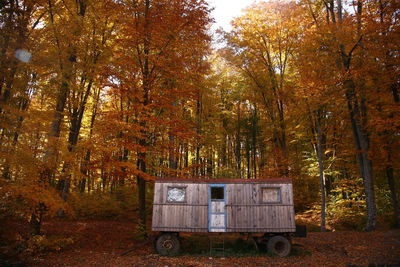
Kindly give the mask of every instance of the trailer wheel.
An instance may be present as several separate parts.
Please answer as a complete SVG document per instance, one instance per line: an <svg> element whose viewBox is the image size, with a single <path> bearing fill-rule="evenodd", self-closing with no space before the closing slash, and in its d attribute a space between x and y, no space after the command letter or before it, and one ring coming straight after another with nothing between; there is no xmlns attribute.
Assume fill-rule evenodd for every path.
<svg viewBox="0 0 400 267"><path fill-rule="evenodd" d="M180 243L178 238L176 235L167 233L169 234L163 234L158 237L156 241L156 250L160 255L167 256L175 255L179 252L180 248Z"/></svg>
<svg viewBox="0 0 400 267"><path fill-rule="evenodd" d="M281 257L285 257L285 256L289 255L289 254L291 250L291 245L290 241L286 238L282 236L274 236L269 239L267 244L268 252Z"/></svg>

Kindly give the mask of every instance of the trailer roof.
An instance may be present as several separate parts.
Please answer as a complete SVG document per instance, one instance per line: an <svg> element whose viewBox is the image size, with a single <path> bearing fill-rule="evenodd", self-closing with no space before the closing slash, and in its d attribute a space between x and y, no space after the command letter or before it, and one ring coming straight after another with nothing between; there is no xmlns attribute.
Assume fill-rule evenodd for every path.
<svg viewBox="0 0 400 267"><path fill-rule="evenodd" d="M289 178L277 178L255 179L219 179L207 178L209 179L201 178L158 178L154 181L159 182L169 182L190 183L208 183L212 184L219 183L292 183L292 180Z"/></svg>

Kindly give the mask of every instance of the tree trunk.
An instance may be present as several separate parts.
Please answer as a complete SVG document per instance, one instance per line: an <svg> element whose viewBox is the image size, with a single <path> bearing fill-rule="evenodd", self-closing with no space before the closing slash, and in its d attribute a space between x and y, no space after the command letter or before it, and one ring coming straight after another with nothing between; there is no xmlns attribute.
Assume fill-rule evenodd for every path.
<svg viewBox="0 0 400 267"><path fill-rule="evenodd" d="M69 54L66 62L64 58L59 58L60 71L61 79L60 87L58 93L56 103L56 107L51 124L49 134L49 146L46 151L45 162L46 165L44 169L41 174L42 179L44 179L48 181L52 180L57 164L57 153L56 149L59 137L60 137L61 126L64 116L64 111L67 99L69 94L70 88L70 82L72 75L72 63L69 59ZM49 0L48 3L49 7L50 21L54 28L54 17L53 8L51 0ZM57 43L59 42L58 37L54 32Z"/></svg>
<svg viewBox="0 0 400 267"><path fill-rule="evenodd" d="M240 125L241 119L240 100L238 103L237 112L237 116L236 143L235 151L236 159L236 167L239 174L241 173L241 133L241 129Z"/></svg>
<svg viewBox="0 0 400 267"><path fill-rule="evenodd" d="M315 119L317 131L317 154L319 170L320 183L321 195L321 232L325 232L326 230L326 196L325 177L324 173L323 154L322 143L323 137L322 139L321 122L321 110L316 111L316 119Z"/></svg>
<svg viewBox="0 0 400 267"><path fill-rule="evenodd" d="M146 0L143 2L144 8L144 27L143 50L142 81L142 89L143 97L142 106L145 111L149 103L149 93L151 84L150 80L151 76L149 63L150 49L149 15L150 9L150 0ZM146 152L138 152L137 167L142 173L137 175L137 180L136 178L138 193L139 223L139 228L145 236L147 236L146 225L146 204L145 200L146 186L145 180L143 176L147 171L146 162L147 153ZM147 134L143 131L142 133L144 137L139 140L139 145L146 151L148 144L146 138ZM143 118L140 123L141 129L146 129L146 122Z"/></svg>
<svg viewBox="0 0 400 267"><path fill-rule="evenodd" d="M41 234L41 230L42 220L44 213L48 210L43 202L39 202L38 206L37 206L32 214L29 222L32 236L33 235L39 235Z"/></svg>
<svg viewBox="0 0 400 267"><path fill-rule="evenodd" d="M202 113L202 95L200 89L198 93L198 98L196 104L196 117L197 115L196 132L199 137L201 133L201 129L202 119L201 120ZM196 176L196 177L200 175L200 142L198 138L196 141L195 161L195 171L194 176Z"/></svg>
<svg viewBox="0 0 400 267"><path fill-rule="evenodd" d="M391 196L391 200L393 208L394 221L396 227L400 227L400 210L398 197L395 183L396 179L394 174L393 163L393 144L390 140L396 134L392 131L388 130L384 132L384 136L383 138L387 139L386 146L387 159L386 174L388 184ZM391 93L393 100L396 105L400 104L399 87L400 85L397 78L395 76L391 85L390 83L389 92ZM383 47L386 49L385 66L385 73L392 73L396 76L396 65L388 62L393 60L394 55L391 54L389 48ZM380 22L383 26L381 27L384 28L385 9L383 5L382 1L380 1ZM389 115L389 119L395 119L398 113L392 111ZM384 31L382 34L386 36L388 31Z"/></svg>
<svg viewBox="0 0 400 267"><path fill-rule="evenodd" d="M175 138L173 134L171 133L169 133L169 168L172 170L176 170L178 166L177 163L175 155L176 155L175 150Z"/></svg>
<svg viewBox="0 0 400 267"><path fill-rule="evenodd" d="M17 119L17 124L14 131L12 144L9 153L11 155L15 153L16 146L17 146L21 128L24 120L26 118L22 115L19 115ZM30 101L29 96L27 92L29 90L28 88L28 84L26 84L25 87L25 98L21 99L19 105L18 103L18 108L20 111L24 111L24 112L28 110ZM3 178L7 180L11 180L12 176L10 163L8 157L7 157L4 164L3 171Z"/></svg>
<svg viewBox="0 0 400 267"><path fill-rule="evenodd" d="M376 226L376 213L375 194L373 177L372 166L372 161L368 158L369 146L369 139L365 129L361 121L361 113L358 102L356 98L355 91L355 86L354 81L349 79L344 82L344 86L346 91L346 95L348 107L355 145L357 153L357 158L359 165L360 170L360 174L363 179L366 197L367 213L367 220L366 231L371 231L375 230Z"/></svg>
<svg viewBox="0 0 400 267"><path fill-rule="evenodd" d="M145 198L146 186L145 179L139 174L136 179L138 194L138 198L139 220L139 229L143 229L144 230L144 234L147 235L146 228L146 205ZM142 173L146 173L147 169L146 166L145 158L146 160L146 153L138 153L138 160L137 162L138 168ZM144 146L147 144L143 144L142 140L140 145Z"/></svg>
<svg viewBox="0 0 400 267"><path fill-rule="evenodd" d="M394 226L396 227L400 227L400 210L396 188L394 176L394 171L392 167L391 166L387 166L386 169L387 183L388 181L389 188L391 195L391 201L393 206L393 210Z"/></svg>
<svg viewBox="0 0 400 267"><path fill-rule="evenodd" d="M374 182L372 167L372 163L368 156L370 150L369 145L369 137L366 124L367 120L367 113L366 102L363 95L361 100L357 98L356 90L356 86L354 82L350 77L343 82L343 88L345 89L345 93L355 145L357 159L359 166L360 174L363 179L366 198L367 214L367 220L366 231L373 231L376 227L376 210ZM350 75L350 69L353 51L358 47L361 40L361 35L357 44L356 43L349 53L346 53L344 44L339 44L340 60L341 60L342 70L348 75ZM338 22L340 26L343 23L342 0L337 0L337 6ZM362 5L358 1L358 16L361 17ZM358 29L361 25L357 25Z"/></svg>
<svg viewBox="0 0 400 267"><path fill-rule="evenodd" d="M184 167L185 169L188 168L189 164L189 147L188 143L185 143L184 148L185 153L184 162Z"/></svg>
<svg viewBox="0 0 400 267"><path fill-rule="evenodd" d="M258 107L254 106L252 122L252 138L253 164L253 173L254 171L253 178L256 179L257 177L257 118L257 108Z"/></svg>
<svg viewBox="0 0 400 267"><path fill-rule="evenodd" d="M246 144L246 152L247 168L247 179L251 179L251 163L250 146L250 141L247 139L250 137L247 137Z"/></svg>

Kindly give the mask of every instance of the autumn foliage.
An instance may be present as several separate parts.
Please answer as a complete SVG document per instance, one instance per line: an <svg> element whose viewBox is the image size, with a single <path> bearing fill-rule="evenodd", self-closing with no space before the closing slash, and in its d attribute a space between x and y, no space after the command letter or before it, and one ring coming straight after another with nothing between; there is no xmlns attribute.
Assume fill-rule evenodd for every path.
<svg viewBox="0 0 400 267"><path fill-rule="evenodd" d="M373 230L380 224L400 225L399 188L400 153L399 30L399 2L384 0L353 1L339 0L261 1L245 10L244 14L232 21L233 31L217 33L224 46L211 50L210 8L205 0L140 0L136 1L86 0L9 0L0 3L0 221L18 218L30 223L33 234L40 234L42 220L54 216L101 216L137 214L139 229L146 229L146 215L151 207L152 181L156 177L193 177L250 179L289 176L293 179L296 210L318 219L322 230L342 227Z"/></svg>

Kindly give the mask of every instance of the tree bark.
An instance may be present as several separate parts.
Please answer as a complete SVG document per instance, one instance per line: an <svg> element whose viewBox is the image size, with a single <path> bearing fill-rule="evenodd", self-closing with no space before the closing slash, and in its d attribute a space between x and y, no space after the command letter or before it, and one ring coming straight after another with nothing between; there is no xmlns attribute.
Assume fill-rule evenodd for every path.
<svg viewBox="0 0 400 267"><path fill-rule="evenodd" d="M146 186L145 179L139 174L136 179L138 194L138 198L139 220L139 227L140 229L144 229L145 235L147 235L146 228L146 205L145 198ZM146 157L146 153L139 153L137 162L138 168L142 173L146 173L147 171L146 163L145 161ZM143 146L147 145L142 142L141 140L141 145Z"/></svg>
<svg viewBox="0 0 400 267"><path fill-rule="evenodd" d="M241 133L241 125L240 127L241 119L241 111L240 107L241 103L239 100L237 108L237 116L236 143L235 151L236 167L239 174L241 174Z"/></svg>
<svg viewBox="0 0 400 267"><path fill-rule="evenodd" d="M393 207L394 217L393 215L394 221L394 226L396 227L400 227L400 209L398 199L395 182L394 175L394 171L392 167L391 166L387 166L389 167L386 167L386 174L390 192L391 194L391 200Z"/></svg>
<svg viewBox="0 0 400 267"><path fill-rule="evenodd" d="M176 159L175 144L175 139L174 135L170 132L168 136L169 140L169 167L171 170L175 170L179 167L178 166Z"/></svg>
<svg viewBox="0 0 400 267"><path fill-rule="evenodd" d="M149 104L150 78L150 49L150 36L149 27L150 22L149 18L150 6L150 0L146 0L143 2L144 6L144 27L143 50L142 80L142 85L143 99L142 104L144 112ZM143 235L147 236L146 225L146 204L145 200L146 186L145 180L143 176L147 171L146 161L147 153L145 152L148 144L145 136L148 135L143 131L143 138L138 141L144 152L138 152L137 166L141 173L142 174L137 175L138 203L139 213L139 229L142 229L144 231ZM140 123L140 125L144 130L146 127L146 123L143 118Z"/></svg>
<svg viewBox="0 0 400 267"><path fill-rule="evenodd" d="M361 113L358 102L356 98L355 91L355 85L353 80L349 79L344 82L345 93L346 95L353 135L360 170L360 174L363 179L366 197L367 213L367 220L366 231L371 231L375 230L376 226L376 208L375 197L374 182L372 168L372 163L368 156L369 148L369 139L365 129L361 121Z"/></svg>
<svg viewBox="0 0 400 267"><path fill-rule="evenodd" d="M367 121L367 111L366 102L363 95L359 100L356 93L356 86L354 81L351 77L344 80L343 85L347 102L348 109L355 145L357 159L359 166L360 175L363 179L366 198L367 214L367 218L366 231L373 231L376 227L376 206L375 199L374 180L372 166L372 161L369 159L368 154L370 150L369 143L369 136L366 123ZM359 46L363 36L359 36L359 40L348 53L345 50L345 46L342 42L339 45L341 67L344 73L349 76L353 51ZM337 6L338 22L341 28L343 21L342 4L342 0L337 0ZM358 1L358 15L361 19L362 5ZM360 29L361 25L357 25Z"/></svg>
<svg viewBox="0 0 400 267"><path fill-rule="evenodd" d="M196 104L196 115L197 119L196 126L196 132L199 137L201 133L202 121L202 117L201 119L202 113L202 95L200 89L198 93L198 98ZM196 177L200 175L200 160L201 162L200 153L200 144L201 146L199 139L196 140L195 160L195 171L194 176L196 176Z"/></svg>
<svg viewBox="0 0 400 267"><path fill-rule="evenodd" d="M325 232L326 230L326 194L325 177L324 172L323 153L322 142L323 142L321 126L321 110L316 111L316 119L315 119L317 131L317 154L319 170L320 185L321 195L321 232Z"/></svg>
<svg viewBox="0 0 400 267"><path fill-rule="evenodd" d="M252 116L252 143L253 167L253 178L256 179L257 177L257 123L258 117L257 112L257 108L255 105L254 108Z"/></svg>

